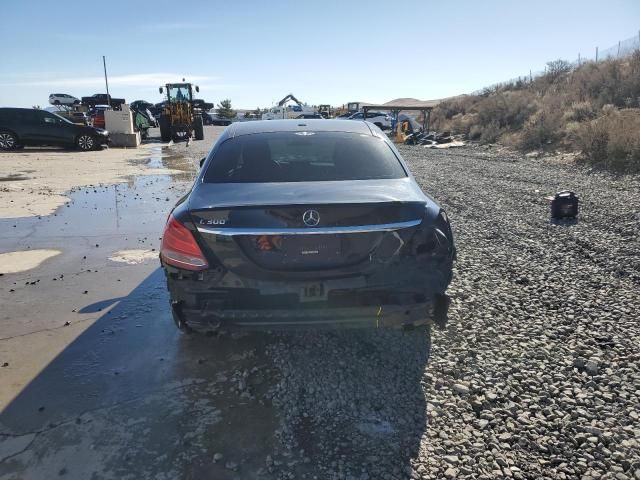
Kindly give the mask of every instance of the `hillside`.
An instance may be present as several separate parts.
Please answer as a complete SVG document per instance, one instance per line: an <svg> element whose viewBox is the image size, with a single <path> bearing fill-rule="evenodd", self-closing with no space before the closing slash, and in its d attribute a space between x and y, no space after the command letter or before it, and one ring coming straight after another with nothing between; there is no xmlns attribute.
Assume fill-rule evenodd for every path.
<svg viewBox="0 0 640 480"><path fill-rule="evenodd" d="M484 143L500 143L523 151L542 150L580 151L582 161L622 171L640 171L640 49L625 58L585 63L575 67L562 59L547 63L546 73L530 81L521 80L486 89L479 94L459 96L441 101L433 111L433 126L440 131L447 130Z"/></svg>

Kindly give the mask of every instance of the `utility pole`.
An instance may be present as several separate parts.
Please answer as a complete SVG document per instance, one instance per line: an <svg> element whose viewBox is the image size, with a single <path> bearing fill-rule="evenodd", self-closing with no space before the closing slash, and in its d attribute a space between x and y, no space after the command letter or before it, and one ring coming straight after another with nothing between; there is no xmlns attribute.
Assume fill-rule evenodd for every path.
<svg viewBox="0 0 640 480"><path fill-rule="evenodd" d="M581 62L581 56L579 52L578 59L578 66L580 66Z"/></svg>
<svg viewBox="0 0 640 480"><path fill-rule="evenodd" d="M598 47L596 47L596 52L595 61L597 64L598 60Z"/></svg>
<svg viewBox="0 0 640 480"><path fill-rule="evenodd" d="M109 106L111 107L111 99L109 93L108 80L107 76L106 61L105 56L103 56L103 66L104 70L105 82L107 97Z"/></svg>
<svg viewBox="0 0 640 480"><path fill-rule="evenodd" d="M620 56L621 41L619 41L618 45L617 54L618 59Z"/></svg>

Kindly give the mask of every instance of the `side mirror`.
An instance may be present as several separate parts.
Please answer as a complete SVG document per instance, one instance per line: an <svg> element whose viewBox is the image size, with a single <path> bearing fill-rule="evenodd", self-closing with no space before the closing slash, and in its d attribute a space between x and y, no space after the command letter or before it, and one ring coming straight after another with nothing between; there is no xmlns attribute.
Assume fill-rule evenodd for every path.
<svg viewBox="0 0 640 480"><path fill-rule="evenodd" d="M200 92L199 86L196 85L195 87L195 91L199 93L199 90Z"/></svg>
<svg viewBox="0 0 640 480"><path fill-rule="evenodd" d="M200 160L199 165L201 169L206 160L206 157L204 157Z"/></svg>
<svg viewBox="0 0 640 480"><path fill-rule="evenodd" d="M159 87L159 93L162 94L163 94L163 87Z"/></svg>

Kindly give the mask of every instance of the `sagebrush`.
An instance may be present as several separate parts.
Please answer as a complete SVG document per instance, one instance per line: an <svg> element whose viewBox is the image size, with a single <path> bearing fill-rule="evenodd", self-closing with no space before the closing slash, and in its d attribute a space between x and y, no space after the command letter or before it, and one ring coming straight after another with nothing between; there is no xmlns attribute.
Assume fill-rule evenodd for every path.
<svg viewBox="0 0 640 480"><path fill-rule="evenodd" d="M640 171L640 50L625 58L586 63L573 68L567 61L556 60L547 64L547 73L530 81L521 80L484 90L480 95L465 95L444 101L435 108L432 114L433 124L436 129L464 135L468 139L488 143L501 142L525 151L544 149L579 151L586 162L612 168L633 171Z"/></svg>

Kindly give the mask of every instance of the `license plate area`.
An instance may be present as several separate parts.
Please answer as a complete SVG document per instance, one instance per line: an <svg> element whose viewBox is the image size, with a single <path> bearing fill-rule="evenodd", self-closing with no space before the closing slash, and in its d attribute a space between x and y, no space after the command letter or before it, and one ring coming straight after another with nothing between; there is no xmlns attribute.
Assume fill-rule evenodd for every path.
<svg viewBox="0 0 640 480"><path fill-rule="evenodd" d="M325 259L330 260L341 256L341 244L340 237L336 235L330 235L320 234L318 235L292 235L283 237L282 249L288 258L303 260Z"/></svg>
<svg viewBox="0 0 640 480"><path fill-rule="evenodd" d="M326 285L322 282L317 282L304 285L300 289L300 302L310 302L323 301L327 300L328 296L328 289Z"/></svg>

